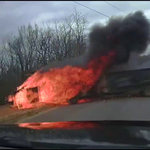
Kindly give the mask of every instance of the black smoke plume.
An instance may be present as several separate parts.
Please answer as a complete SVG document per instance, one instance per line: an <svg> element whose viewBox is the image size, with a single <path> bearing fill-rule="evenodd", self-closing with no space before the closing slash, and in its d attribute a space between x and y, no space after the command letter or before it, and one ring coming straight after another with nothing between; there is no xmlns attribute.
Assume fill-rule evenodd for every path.
<svg viewBox="0 0 150 150"><path fill-rule="evenodd" d="M125 17L111 18L106 26L94 25L89 35L89 47L88 51L89 55L92 59L96 56L107 54L109 51L114 50L116 51L116 63L122 63L127 62L129 58L132 51L136 52L141 53L145 51L148 44L150 33L150 27L149 20L144 16L143 12L139 11L138 11L134 13L131 13Z"/></svg>
<svg viewBox="0 0 150 150"><path fill-rule="evenodd" d="M44 67L39 71L43 72L47 71L52 68L61 68L66 66L67 65L83 67L86 67L88 63L92 59L93 59L102 55L107 55L109 51L115 50L116 52L116 58L115 63L122 63L127 62L130 56L130 53L133 51L140 53L144 52L148 44L150 32L150 25L148 20L145 16L142 11L138 11L134 13L131 13L125 17L112 17L105 26L99 25L95 25L93 26L91 31L89 34L89 47L84 55L81 56L77 58L73 58L62 61L58 61L51 63L45 67Z"/></svg>

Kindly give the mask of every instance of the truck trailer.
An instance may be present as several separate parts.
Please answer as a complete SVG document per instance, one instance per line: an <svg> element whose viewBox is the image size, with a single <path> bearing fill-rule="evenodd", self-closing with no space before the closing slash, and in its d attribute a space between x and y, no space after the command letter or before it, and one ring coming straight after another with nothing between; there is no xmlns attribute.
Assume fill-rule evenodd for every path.
<svg viewBox="0 0 150 150"><path fill-rule="evenodd" d="M127 95L125 96L131 95L150 96L150 68L146 69L132 70L127 71L113 72L109 72L104 74L95 85L88 93L81 93L68 101L69 104L74 104L78 103L78 100L86 98L91 98L98 97L103 99L105 96L116 95Z"/></svg>
<svg viewBox="0 0 150 150"><path fill-rule="evenodd" d="M81 93L75 97L70 100L69 101L70 104L74 104L78 102L78 100L85 98L90 98L95 96L101 98L102 100L105 96L112 95L124 95L128 96L129 95L133 95L150 96L150 55L144 56L140 56L134 53L132 53L128 62L127 63L114 66L109 70L102 75L99 80L94 86L88 93Z"/></svg>

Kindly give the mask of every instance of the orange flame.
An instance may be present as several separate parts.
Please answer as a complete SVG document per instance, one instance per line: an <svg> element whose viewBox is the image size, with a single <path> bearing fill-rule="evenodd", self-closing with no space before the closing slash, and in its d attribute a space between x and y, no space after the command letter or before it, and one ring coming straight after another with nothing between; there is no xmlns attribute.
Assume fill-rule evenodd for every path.
<svg viewBox="0 0 150 150"><path fill-rule="evenodd" d="M111 64L114 58L115 53L113 52L112 52L108 55L99 57L96 59L91 61L88 65L87 69L85 69L78 67L67 66L63 68L58 68L50 69L49 71L42 73L39 70L35 73L25 81L22 85L17 88L17 90L20 90L17 94L13 96L9 96L9 101L13 101L15 106L16 106L20 109L23 109L35 107L29 100L27 96L27 89L38 87L38 102L41 103L59 104L63 104L68 105L67 101L80 93L84 93L89 91L99 78L107 67Z"/></svg>

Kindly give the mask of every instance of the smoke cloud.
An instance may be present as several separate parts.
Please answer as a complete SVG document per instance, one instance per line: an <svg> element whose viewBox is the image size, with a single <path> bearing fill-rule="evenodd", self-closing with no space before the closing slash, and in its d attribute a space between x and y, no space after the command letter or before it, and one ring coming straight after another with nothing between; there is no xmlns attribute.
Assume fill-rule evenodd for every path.
<svg viewBox="0 0 150 150"><path fill-rule="evenodd" d="M125 17L115 17L117 18L112 17L108 22L106 26L94 25L89 35L89 50L88 48L89 57L93 58L100 55L107 54L109 51L114 50L116 51L116 58L115 62L118 63L123 63L128 61L131 52L135 52L142 53L146 50L148 44L150 32L150 25L148 20L141 11L138 11L134 13L131 13Z"/></svg>
<svg viewBox="0 0 150 150"><path fill-rule="evenodd" d="M142 11L136 11L138 12L128 14L126 17L111 17L106 26L99 25L95 25L91 28L91 32L89 34L89 47L84 55L81 56L77 58L73 58L62 61L59 61L53 62L46 66L41 69L40 72L45 72L52 68L62 68L68 65L72 66L81 67L86 67L89 62L93 59L102 55L107 55L109 51L115 50L116 52L116 57L114 62L118 64L119 63L123 63L128 61L130 56L131 51L135 52L142 53L145 51L148 44L150 32L150 25L148 20L145 16Z"/></svg>

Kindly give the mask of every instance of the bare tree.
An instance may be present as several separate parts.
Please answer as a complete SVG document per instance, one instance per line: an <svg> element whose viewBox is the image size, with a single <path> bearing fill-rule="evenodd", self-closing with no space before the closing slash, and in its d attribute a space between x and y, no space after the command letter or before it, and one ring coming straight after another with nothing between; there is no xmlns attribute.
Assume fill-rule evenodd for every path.
<svg viewBox="0 0 150 150"><path fill-rule="evenodd" d="M15 87L25 80L25 75L31 72L35 71L41 67L52 61L58 60L62 60L67 58L74 57L78 56L84 53L86 48L86 36L85 32L87 24L87 21L83 15L75 10L72 14L68 16L61 22L55 22L53 27L51 23L45 28L39 28L36 23L33 27L30 23L27 27L22 25L18 30L18 35L10 38L4 43L0 50L1 54L0 59L0 83L1 81L0 88L0 92L4 92L3 90L3 86L6 86L7 89L2 97L4 97L10 93Z"/></svg>
<svg viewBox="0 0 150 150"><path fill-rule="evenodd" d="M84 53L86 48L86 36L85 31L88 23L84 16L79 12L78 13L76 9L75 9L73 14L72 14L68 17L66 19L66 23L68 28L72 31L72 35L73 36L72 38L73 40L72 45L73 43L72 48L72 49L74 53L73 55L76 56L78 56Z"/></svg>
<svg viewBox="0 0 150 150"><path fill-rule="evenodd" d="M61 60L67 58L78 56L84 53L86 48L86 36L85 32L87 24L87 21L83 15L75 10L74 13L65 18L63 22L55 22L53 29L49 26L51 25L48 26L51 32L51 46L49 47L49 51L48 58L50 58L50 60ZM47 31L48 33L48 30Z"/></svg>

